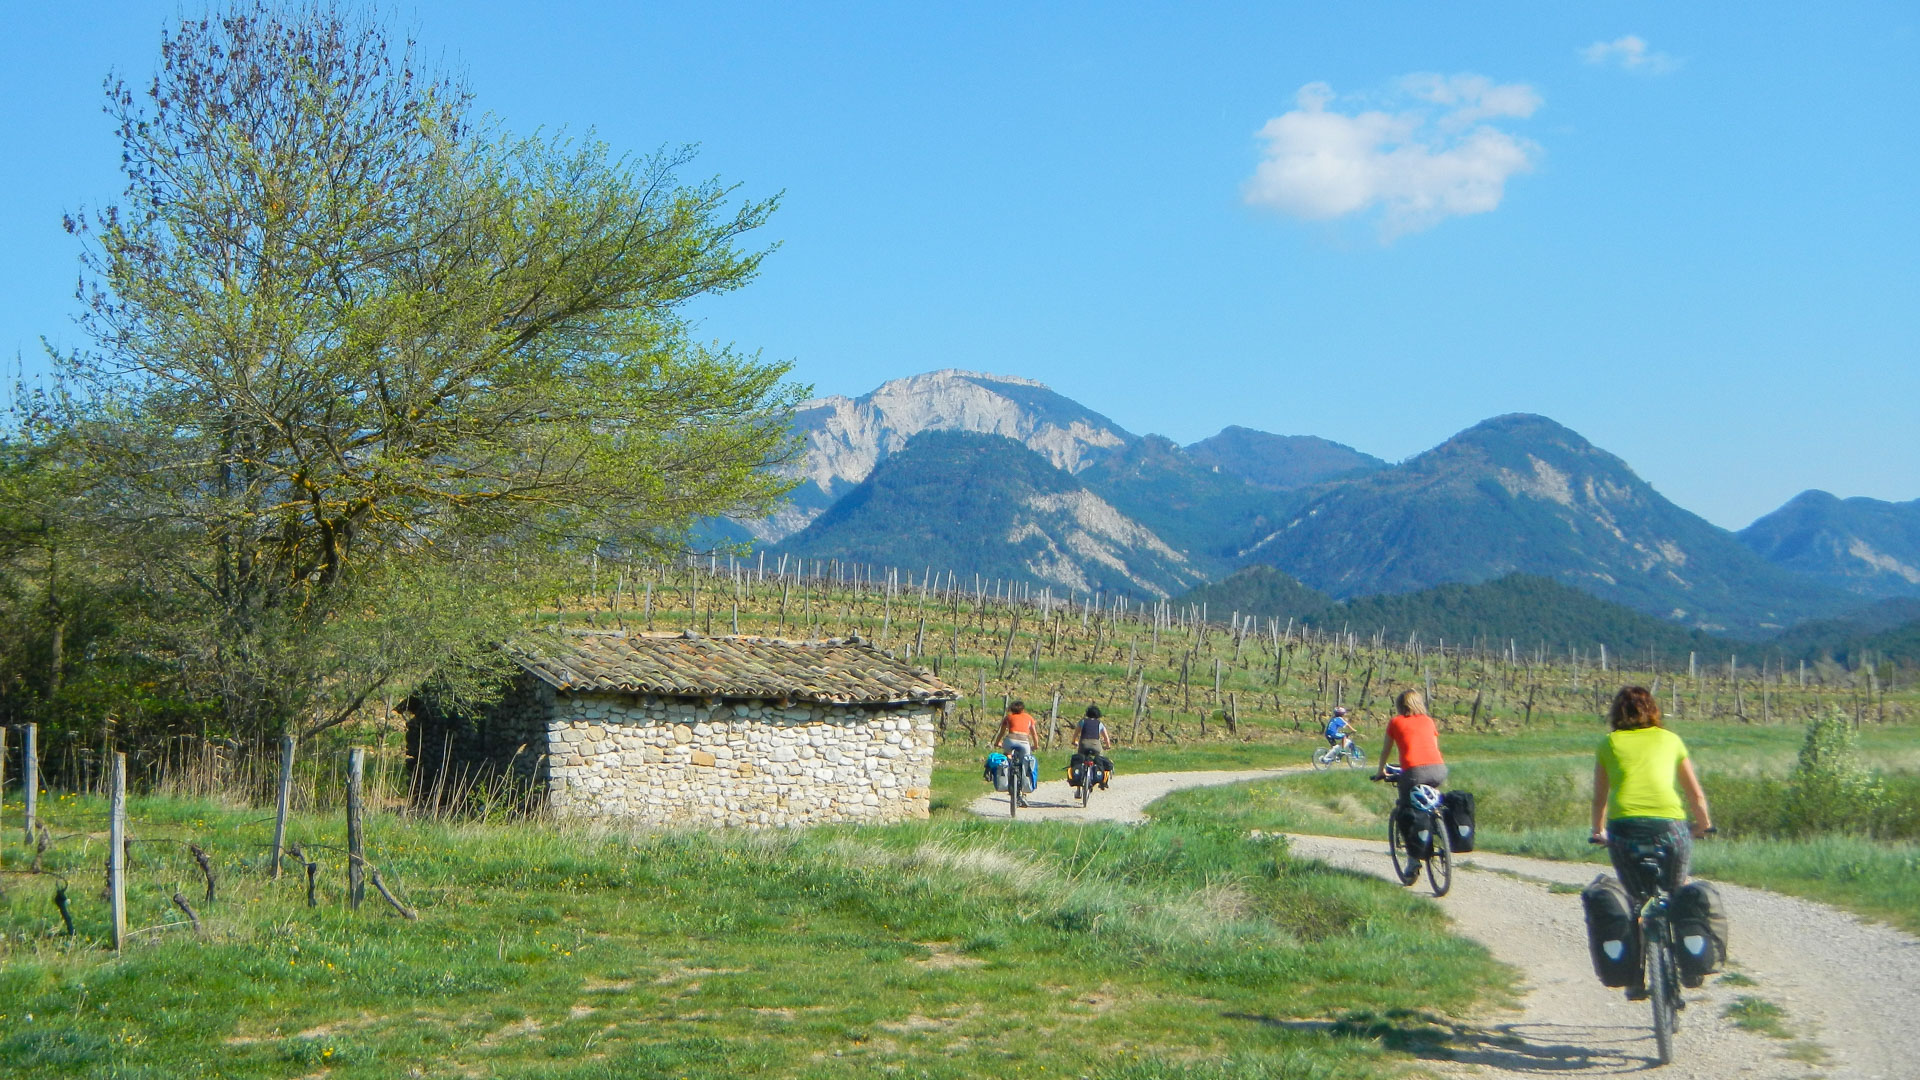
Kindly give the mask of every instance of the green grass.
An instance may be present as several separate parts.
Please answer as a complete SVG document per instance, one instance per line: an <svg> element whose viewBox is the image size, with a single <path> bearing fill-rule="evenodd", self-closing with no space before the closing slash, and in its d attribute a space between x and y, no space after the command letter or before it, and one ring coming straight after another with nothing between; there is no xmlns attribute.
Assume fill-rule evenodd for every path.
<svg viewBox="0 0 1920 1080"><path fill-rule="evenodd" d="M1794 1034L1785 1026L1786 1014L1784 1009L1773 1003L1752 995L1741 995L1725 1008L1724 1015L1733 1020L1736 1026L1744 1030L1776 1039L1791 1040Z"/></svg>
<svg viewBox="0 0 1920 1080"><path fill-rule="evenodd" d="M1448 786L1476 792L1480 849L1606 866L1605 853L1586 844L1595 733L1570 727L1550 727L1515 736L1452 736L1443 740L1452 767ZM1695 843L1693 867L1701 876L1823 901L1920 934L1920 842L1878 840L1847 834L1800 837L1743 836L1732 799L1717 815L1729 834ZM1293 776L1232 789L1190 789L1168 797L1175 804L1248 830L1307 832L1370 838L1381 835L1391 792L1355 773L1334 772ZM1801 729L1700 724L1681 729L1699 765L1711 802L1718 775L1752 776L1763 768L1786 769L1798 751ZM1917 735L1910 727L1863 732L1869 760L1904 760ZM1887 777L1890 792L1920 792L1912 777L1896 773Z"/></svg>
<svg viewBox="0 0 1920 1080"><path fill-rule="evenodd" d="M369 857L423 917L406 923L373 896L357 914L342 905L340 853L323 847L322 905L308 909L296 877L272 883L258 870L266 827L257 811L145 798L134 803L131 926L144 929L121 958L104 951L98 839L68 838L47 855L48 867L69 879L81 939L57 937L51 878L7 874L0 900L0 1055L11 1076L221 1077L467 1075L511 1077L971 1075L1015 1070L1024 1076L1367 1077L1396 1075L1419 1046L1366 1033L1381 1024L1413 1031L1412 1015L1465 1016L1506 995L1506 973L1478 947L1448 935L1437 907L1372 879L1289 858L1284 848L1176 808L1147 826L1034 829L978 820L789 832L648 834L532 823L450 826L377 815L369 821ZM196 869L171 837L206 845L221 865L220 902L201 906L208 935L196 940L167 900L177 888L200 904ZM92 828L101 807L83 799L48 807L55 834ZM297 819L295 838L338 843L337 821ZM0 863L18 870L26 857L15 837L2 838Z"/></svg>

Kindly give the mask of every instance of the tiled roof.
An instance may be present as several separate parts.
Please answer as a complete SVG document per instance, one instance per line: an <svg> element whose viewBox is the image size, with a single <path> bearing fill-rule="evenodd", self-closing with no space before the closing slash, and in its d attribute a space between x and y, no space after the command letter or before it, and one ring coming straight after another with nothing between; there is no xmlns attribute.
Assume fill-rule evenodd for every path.
<svg viewBox="0 0 1920 1080"><path fill-rule="evenodd" d="M673 697L785 700L795 702L868 705L952 701L961 695L926 669L899 660L857 637L804 643L756 637L705 637L693 634L606 634L540 639L512 650L517 663L562 692L642 693Z"/></svg>

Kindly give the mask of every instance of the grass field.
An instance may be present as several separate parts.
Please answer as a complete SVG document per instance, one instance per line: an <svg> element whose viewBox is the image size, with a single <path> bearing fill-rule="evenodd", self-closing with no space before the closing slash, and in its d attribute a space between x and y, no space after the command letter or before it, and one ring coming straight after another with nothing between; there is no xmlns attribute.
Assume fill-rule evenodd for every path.
<svg viewBox="0 0 1920 1080"><path fill-rule="evenodd" d="M80 938L59 937L50 878L9 876L0 899L0 1055L9 1076L436 1077L847 1076L1364 1077L1396 1075L1407 1052L1438 1047L1440 1014L1463 1015L1505 993L1505 973L1478 948L1448 935L1436 907L1377 881L1299 861L1205 814L1170 813L1148 826L1035 829L972 821L771 833L631 834L529 823L445 825L378 814L369 824L369 855L422 917L407 923L374 898L357 913L343 906L338 855L325 852L320 907L307 908L298 875L273 883L259 871L260 816L203 802L150 799L134 802L131 926L147 927L118 959L104 950L98 842L56 845L47 867L68 879ZM221 875L218 903L200 903L198 873L178 842L190 839L214 851ZM197 939L168 899L177 888L201 908L206 936ZM101 815L97 803L67 799L49 815L82 824ZM294 829L311 844L341 831L337 821L305 818ZM16 870L25 856L10 838L3 861Z"/></svg>
<svg viewBox="0 0 1920 1080"><path fill-rule="evenodd" d="M1447 786L1475 792L1482 849L1606 866L1605 853L1586 844L1594 746L1599 736L1592 725L1548 725L1513 736L1455 735L1442 741L1452 766ZM1728 836L1695 843L1694 866L1701 875L1825 901L1920 933L1920 843L1843 834L1796 837L1743 834L1738 800L1719 801L1716 818ZM1339 770L1233 788L1186 790L1166 800L1186 812L1207 814L1245 829L1301 831L1363 837L1380 836L1390 795L1359 772ZM1782 777L1794 762L1802 737L1797 729L1702 723L1676 726L1688 743L1710 798L1762 776ZM1902 805L1920 803L1920 739L1910 727L1886 727L1862 731L1863 757L1888 769L1883 778Z"/></svg>

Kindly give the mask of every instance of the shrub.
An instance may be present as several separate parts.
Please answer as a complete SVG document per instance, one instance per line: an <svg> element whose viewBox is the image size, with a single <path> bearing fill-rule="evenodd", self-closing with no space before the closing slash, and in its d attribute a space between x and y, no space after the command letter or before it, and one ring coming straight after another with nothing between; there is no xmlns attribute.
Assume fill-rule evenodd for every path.
<svg viewBox="0 0 1920 1080"><path fill-rule="evenodd" d="M1854 733L1848 720L1836 712L1810 721L1797 764L1787 782L1785 827L1797 834L1832 832L1870 831L1888 802L1882 782L1862 765L1854 745Z"/></svg>

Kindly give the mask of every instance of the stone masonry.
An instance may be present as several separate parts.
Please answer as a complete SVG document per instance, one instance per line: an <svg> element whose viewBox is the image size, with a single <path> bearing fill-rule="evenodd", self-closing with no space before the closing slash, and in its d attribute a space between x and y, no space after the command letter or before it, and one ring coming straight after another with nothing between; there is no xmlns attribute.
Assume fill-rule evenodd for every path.
<svg viewBox="0 0 1920 1080"><path fill-rule="evenodd" d="M722 826L782 826L854 821L888 822L928 816L936 714L926 707L894 711L835 705L793 705L784 709L771 702L721 703L711 706L652 696L622 699L596 695L560 699L549 727L550 762L549 803L565 815L636 819L652 823Z"/></svg>
<svg viewBox="0 0 1920 1080"><path fill-rule="evenodd" d="M492 776L513 776L534 805L564 816L671 826L781 827L836 822L889 822L927 817L937 720L958 693L932 675L858 639L809 642L691 635L583 634L542 640L510 651L520 668L495 704L474 714L442 707L425 694L410 702L409 742L419 792Z"/></svg>

